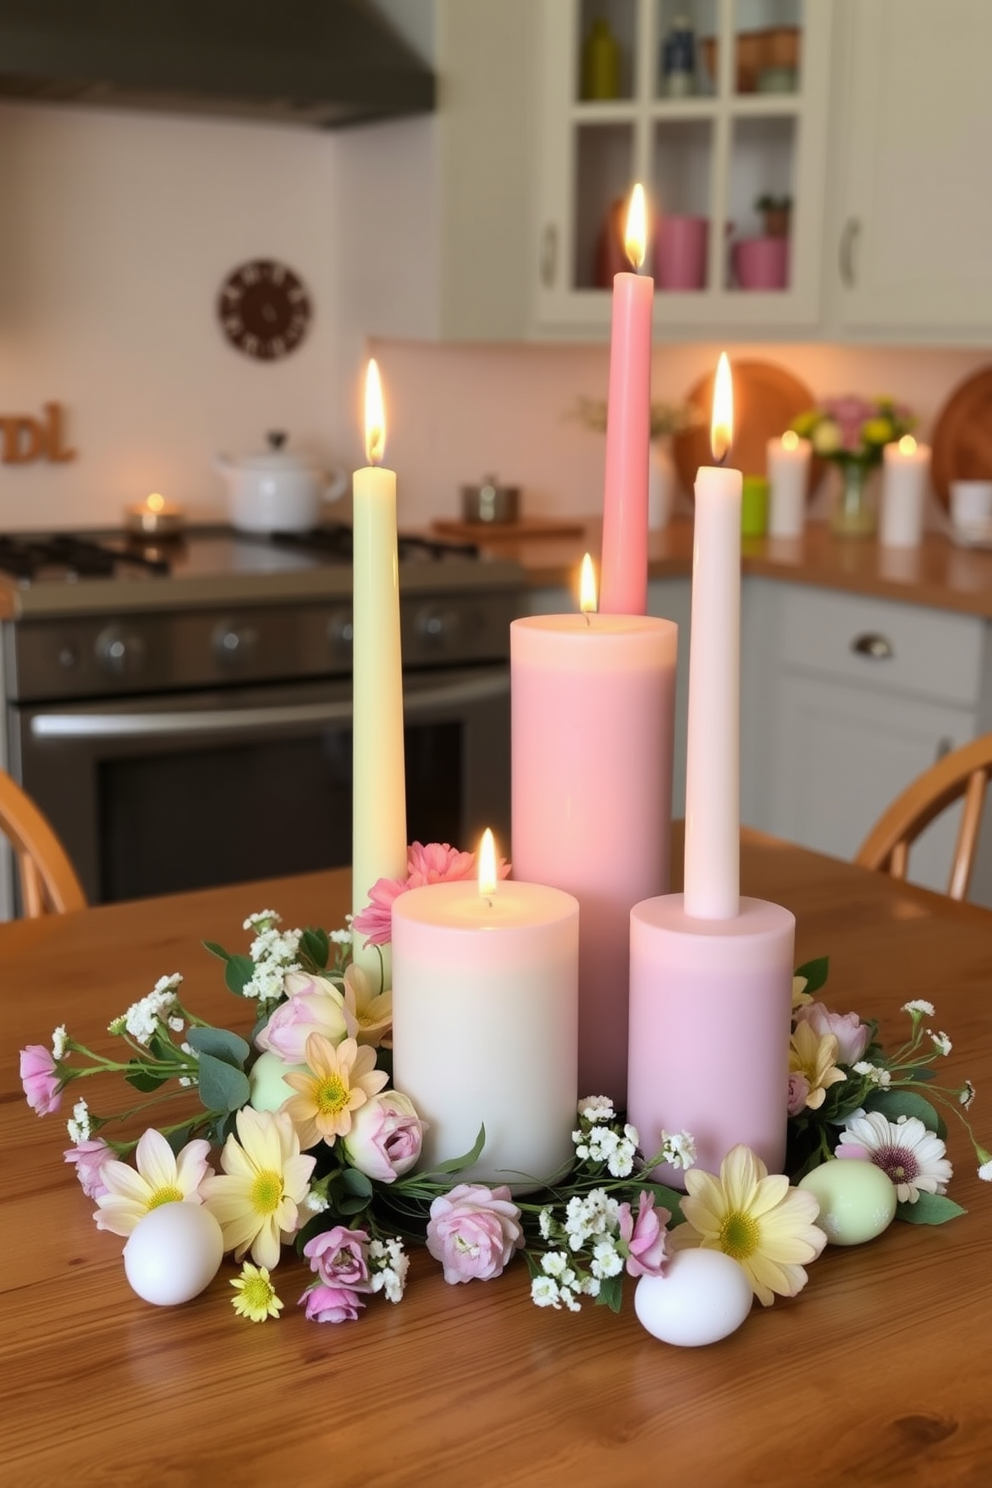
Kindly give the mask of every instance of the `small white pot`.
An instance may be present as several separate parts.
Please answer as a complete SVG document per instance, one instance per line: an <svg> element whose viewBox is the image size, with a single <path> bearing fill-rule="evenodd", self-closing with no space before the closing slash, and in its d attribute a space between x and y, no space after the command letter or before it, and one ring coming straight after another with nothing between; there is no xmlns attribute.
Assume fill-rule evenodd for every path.
<svg viewBox="0 0 992 1488"><path fill-rule="evenodd" d="M284 449L285 434L273 433L268 436L269 450L237 461L220 454L214 458L213 465L226 481L230 519L234 529L250 532L305 532L319 526L324 504L336 500L345 490L349 481L345 471L324 472Z"/></svg>

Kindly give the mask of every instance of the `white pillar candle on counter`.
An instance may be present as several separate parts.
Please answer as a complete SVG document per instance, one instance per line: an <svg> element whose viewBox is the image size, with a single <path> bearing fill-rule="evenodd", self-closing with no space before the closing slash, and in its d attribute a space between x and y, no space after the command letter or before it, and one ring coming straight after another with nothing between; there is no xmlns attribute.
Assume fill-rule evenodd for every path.
<svg viewBox="0 0 992 1488"><path fill-rule="evenodd" d="M930 465L930 448L916 443L912 435L905 435L898 441L885 446L883 452L884 459L879 540L883 546L902 547L918 547L922 541L925 496Z"/></svg>
<svg viewBox="0 0 992 1488"><path fill-rule="evenodd" d="M497 883L491 833L479 856L479 882L447 882L409 890L395 900L392 915L393 985L393 1084L410 1097L426 1125L421 1170L470 1151L484 1123L487 1137L481 1157L454 1180L527 1187L520 1177L547 1179L572 1156L577 1099L577 1012L579 905L571 895L550 887L508 879Z"/></svg>
<svg viewBox="0 0 992 1488"><path fill-rule="evenodd" d="M378 879L405 876L407 860L402 671L400 635L395 473L379 465L384 450L385 418L377 363L371 359L367 370L365 400L366 448L369 465L354 473L353 486L353 911L356 915L367 907L369 890ZM379 979L380 953L375 947L364 948L364 936L353 936L353 961ZM389 986L389 946L381 947L385 986Z"/></svg>
<svg viewBox="0 0 992 1488"><path fill-rule="evenodd" d="M739 881L740 601L742 474L736 470L717 465L698 469L694 490L695 500L691 613L691 658L688 695L684 906L688 915L704 919L730 919L738 913ZM727 355L721 353L715 381L711 442L715 460L725 459L732 440L733 396Z"/></svg>
<svg viewBox="0 0 992 1488"><path fill-rule="evenodd" d="M596 597L585 595L586 613L518 619L511 624L512 854L514 870L527 880L552 884L576 896L580 904L579 1096L608 1095L619 1109L626 1104L629 911L635 901L668 889L677 625L663 618L591 613Z"/></svg>
<svg viewBox="0 0 992 1488"><path fill-rule="evenodd" d="M780 438L768 440L767 450L767 466L770 489L768 536L791 538L802 534L805 523L811 453L810 441L799 437L794 431L788 430Z"/></svg>

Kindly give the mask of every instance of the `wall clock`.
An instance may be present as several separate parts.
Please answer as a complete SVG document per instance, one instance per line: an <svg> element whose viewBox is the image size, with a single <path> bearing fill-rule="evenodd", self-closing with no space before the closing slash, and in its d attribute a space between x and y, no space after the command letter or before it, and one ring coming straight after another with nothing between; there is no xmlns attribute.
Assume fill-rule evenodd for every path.
<svg viewBox="0 0 992 1488"><path fill-rule="evenodd" d="M312 307L308 293L298 275L277 260L255 259L240 265L229 273L222 284L217 301L217 312L223 333L232 346L247 356L263 360L274 360L287 355L302 342L312 318Z"/></svg>

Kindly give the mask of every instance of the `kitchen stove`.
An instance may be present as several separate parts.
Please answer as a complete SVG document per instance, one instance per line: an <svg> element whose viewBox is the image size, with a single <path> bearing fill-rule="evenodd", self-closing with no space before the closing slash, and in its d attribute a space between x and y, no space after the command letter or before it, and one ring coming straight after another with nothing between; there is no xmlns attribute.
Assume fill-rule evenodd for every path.
<svg viewBox="0 0 992 1488"><path fill-rule="evenodd" d="M64 840L91 900L127 898L350 862L351 563L351 528L339 523L309 533L259 534L196 526L175 538L151 540L118 531L0 536L0 695L4 711L0 761L31 792ZM486 824L509 836L509 623L522 612L523 570L468 545L404 533L398 542L410 839L471 842ZM0 871L0 918L13 903Z"/></svg>

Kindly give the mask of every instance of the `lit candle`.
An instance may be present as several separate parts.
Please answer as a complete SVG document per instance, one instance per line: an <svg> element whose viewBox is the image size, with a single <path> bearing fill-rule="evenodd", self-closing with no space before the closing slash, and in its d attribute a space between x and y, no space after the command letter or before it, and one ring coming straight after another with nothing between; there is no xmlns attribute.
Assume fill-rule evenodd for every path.
<svg viewBox="0 0 992 1488"><path fill-rule="evenodd" d="M471 1150L483 1123L487 1137L481 1157L454 1180L529 1186L518 1178L548 1179L571 1155L578 1094L576 1071L579 907L574 897L555 888L512 880L497 881L495 848L489 832L479 854L479 883L449 882L408 890L393 905L393 1072L395 1088L408 1095L427 1124L421 1168L425 1170Z"/></svg>
<svg viewBox="0 0 992 1488"><path fill-rule="evenodd" d="M142 502L132 504L127 507L125 517L128 530L150 536L162 537L179 532L184 525L185 513L181 506L167 500L159 493L152 493Z"/></svg>
<svg viewBox="0 0 992 1488"><path fill-rule="evenodd" d="M369 361L365 393L365 441L369 465L353 473L353 850L353 911L356 915L367 906L369 890L378 879L405 876L407 859L402 672L400 636L395 473L378 464L384 453L385 423L381 385L376 361ZM379 978L380 950L364 946L362 936L353 937L353 960ZM382 947L384 984L389 985L389 947Z"/></svg>
<svg viewBox="0 0 992 1488"><path fill-rule="evenodd" d="M694 487L695 503L688 710L685 851L685 910L689 916L711 919L730 919L738 914L739 885L740 598L740 567L742 476L738 470L722 468L733 438L733 392L727 355L721 353L714 386L711 444L716 465L699 469Z"/></svg>
<svg viewBox="0 0 992 1488"><path fill-rule="evenodd" d="M794 431L788 430L778 439L769 440L767 448L767 464L770 487L769 536L791 538L802 534L805 523L811 453L810 441L799 437Z"/></svg>
<svg viewBox="0 0 992 1488"><path fill-rule="evenodd" d="M884 462L879 540L883 546L912 548L920 545L922 539L925 496L930 463L930 448L920 444L910 435L905 435L898 442L885 445L883 452Z"/></svg>
<svg viewBox="0 0 992 1488"><path fill-rule="evenodd" d="M647 605L648 481L650 426L651 325L654 287L652 277L623 271L614 277L607 419L601 590L601 609L604 613L644 615ZM636 271L643 263L646 249L646 212L643 188L638 184L633 189L627 217L625 243L627 254Z"/></svg>
<svg viewBox="0 0 992 1488"><path fill-rule="evenodd" d="M512 855L515 871L528 880L551 884L576 896L581 906L579 974L579 1095L608 1094L620 1108L626 1104L629 913L634 902L668 888L677 626L657 617L596 614L591 562L587 560L583 613L518 619L511 624L512 801Z"/></svg>

